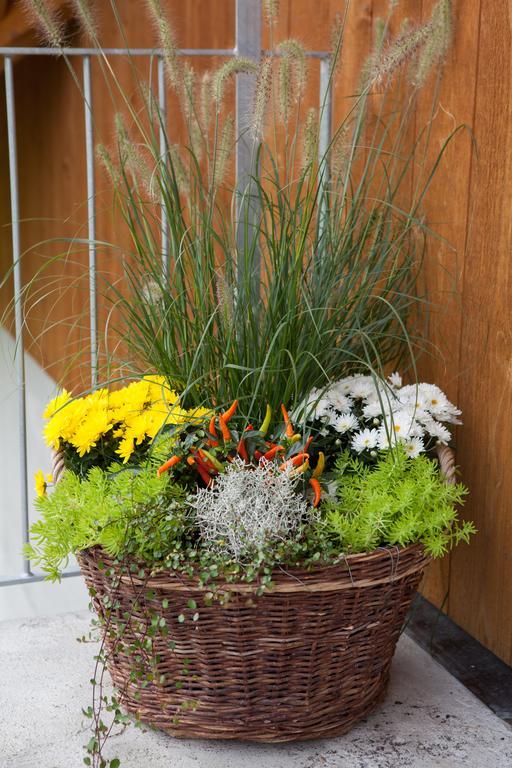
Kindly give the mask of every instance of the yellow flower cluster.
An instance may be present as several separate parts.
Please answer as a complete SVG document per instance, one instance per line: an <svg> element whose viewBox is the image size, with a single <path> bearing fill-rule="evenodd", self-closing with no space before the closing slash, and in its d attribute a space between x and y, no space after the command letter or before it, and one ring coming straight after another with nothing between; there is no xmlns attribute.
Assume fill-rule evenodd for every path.
<svg viewBox="0 0 512 768"><path fill-rule="evenodd" d="M53 483L53 476L50 474L44 474L42 470L38 470L35 474L34 479L36 492L39 497L45 496L48 484Z"/></svg>
<svg viewBox="0 0 512 768"><path fill-rule="evenodd" d="M137 445L142 444L146 439L153 440L164 426L203 421L210 413L209 409L203 408L185 410L180 407L178 394L170 388L163 376L148 376L121 389L110 392L106 389L101 389L81 398L74 398L65 390L49 403L43 416L48 420L44 432L47 444L57 450L62 441L70 443L81 458L94 447L102 437L112 431L112 437L119 443L116 451L125 463L129 460Z"/></svg>

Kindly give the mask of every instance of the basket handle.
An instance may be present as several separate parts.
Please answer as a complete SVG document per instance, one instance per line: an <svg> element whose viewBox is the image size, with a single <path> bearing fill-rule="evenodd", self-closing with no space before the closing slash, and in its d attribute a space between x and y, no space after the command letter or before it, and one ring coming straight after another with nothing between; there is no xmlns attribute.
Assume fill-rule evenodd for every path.
<svg viewBox="0 0 512 768"><path fill-rule="evenodd" d="M455 456L453 451L448 445L437 444L436 449L437 455L440 467L440 471L444 478L447 484L453 485L457 483L456 473Z"/></svg>

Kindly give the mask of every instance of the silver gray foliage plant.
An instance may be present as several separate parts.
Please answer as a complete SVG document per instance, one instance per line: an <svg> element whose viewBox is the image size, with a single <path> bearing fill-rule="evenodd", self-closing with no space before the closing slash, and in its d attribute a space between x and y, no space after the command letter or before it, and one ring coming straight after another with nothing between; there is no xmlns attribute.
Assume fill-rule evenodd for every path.
<svg viewBox="0 0 512 768"><path fill-rule="evenodd" d="M297 490L298 478L292 476L292 471L281 470L271 462L261 462L259 466L249 469L240 459L234 459L224 474L219 475L210 487L199 490L192 504L195 510L197 523L205 546L240 564L247 557L281 541L289 541L300 525L313 518L315 510Z"/></svg>

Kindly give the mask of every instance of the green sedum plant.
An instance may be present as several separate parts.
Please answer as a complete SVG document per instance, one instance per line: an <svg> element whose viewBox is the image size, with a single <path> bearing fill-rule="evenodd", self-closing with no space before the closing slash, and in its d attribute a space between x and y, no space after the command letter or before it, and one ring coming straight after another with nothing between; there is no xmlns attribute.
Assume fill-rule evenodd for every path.
<svg viewBox="0 0 512 768"><path fill-rule="evenodd" d="M57 580L70 554L99 545L113 556L132 557L151 563L161 560L184 534L187 526L186 509L187 491L166 475L158 477L153 468L126 469L120 465L107 472L98 467L92 468L84 479L67 470L51 493L40 497L35 502L40 518L31 528L32 543L27 548L27 554L35 565L41 566L52 580Z"/></svg>
<svg viewBox="0 0 512 768"><path fill-rule="evenodd" d="M459 522L457 506L462 504L468 490L461 484L448 485L439 473L438 463L424 455L411 459L401 445L383 455L375 465L371 466L346 451L337 460L333 474L335 497L325 502L324 522L327 535L337 550L348 554L373 550L378 547L391 545L404 546L418 541L424 544L427 551L435 557L440 557L452 546L469 538L475 531L474 525L467 521Z"/></svg>

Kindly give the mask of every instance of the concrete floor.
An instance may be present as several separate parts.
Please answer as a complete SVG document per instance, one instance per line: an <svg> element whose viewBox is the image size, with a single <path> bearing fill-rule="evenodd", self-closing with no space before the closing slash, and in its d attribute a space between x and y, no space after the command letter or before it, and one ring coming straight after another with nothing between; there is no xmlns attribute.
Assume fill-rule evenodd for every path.
<svg viewBox="0 0 512 768"><path fill-rule="evenodd" d="M381 709L344 737L310 743L269 746L175 740L160 733L140 731L132 727L110 740L110 757L120 757L122 768L290 768L458 768L509 768L512 764L512 730L489 710L407 637L402 637L397 651L389 693ZM90 679L93 667L94 644L77 643L76 638L88 633L89 619L87 612L40 619L0 623L0 768L78 768L82 764L82 745L89 739L80 709L90 704Z"/></svg>

